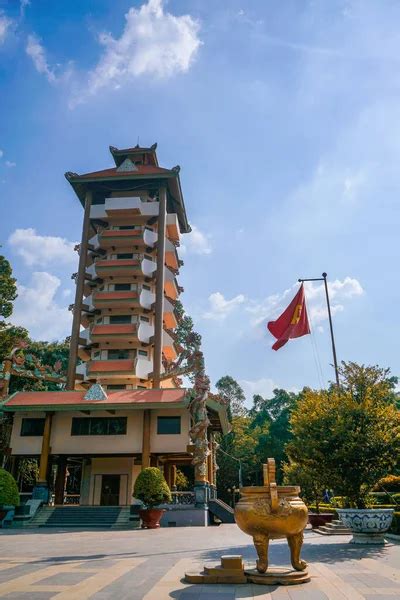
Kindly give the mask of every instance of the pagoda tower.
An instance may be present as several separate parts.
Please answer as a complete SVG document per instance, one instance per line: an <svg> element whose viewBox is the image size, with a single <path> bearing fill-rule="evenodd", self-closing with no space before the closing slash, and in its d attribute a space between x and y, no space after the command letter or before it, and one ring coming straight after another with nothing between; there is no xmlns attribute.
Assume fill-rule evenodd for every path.
<svg viewBox="0 0 400 600"><path fill-rule="evenodd" d="M167 169L159 167L155 144L149 148L137 147L124 149L109 147L116 167L80 175L69 172L65 175L79 199L84 209L82 236L79 246L79 269L73 276L76 281L76 289L71 337L67 389L85 389L97 381L106 390L127 390L169 387L174 387L172 380L162 380L165 363L177 358L177 349L174 342L174 329L178 326L173 307L182 290L177 281L178 272L183 263L178 256L180 234L190 232L187 219L178 168Z"/></svg>

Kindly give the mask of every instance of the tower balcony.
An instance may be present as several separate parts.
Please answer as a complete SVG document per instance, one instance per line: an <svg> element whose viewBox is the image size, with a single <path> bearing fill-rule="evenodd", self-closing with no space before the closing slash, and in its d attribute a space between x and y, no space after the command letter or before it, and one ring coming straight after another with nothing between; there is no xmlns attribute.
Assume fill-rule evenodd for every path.
<svg viewBox="0 0 400 600"><path fill-rule="evenodd" d="M163 346L162 350L165 357L168 361L175 361L178 356L177 350L173 339L170 334L166 331L164 329L163 334Z"/></svg>
<svg viewBox="0 0 400 600"><path fill-rule="evenodd" d="M106 219L109 217L132 217L140 215L141 216L150 217L157 216L159 212L159 203L156 201L146 202L142 201L140 197L114 197L110 198L106 198L104 204L91 205L90 216L91 219Z"/></svg>
<svg viewBox="0 0 400 600"><path fill-rule="evenodd" d="M167 237L175 242L179 243L180 237L180 230L179 226L178 217L176 213L168 213L167 216L166 223Z"/></svg>
<svg viewBox="0 0 400 600"><path fill-rule="evenodd" d="M99 344L106 342L113 344L122 341L136 341L138 336L137 326L135 322L128 324L103 324L95 325L90 329L89 342Z"/></svg>
<svg viewBox="0 0 400 600"><path fill-rule="evenodd" d="M167 296L175 300L179 297L179 287L174 274L167 267L165 270L165 275L164 290Z"/></svg>
<svg viewBox="0 0 400 600"><path fill-rule="evenodd" d="M99 292L94 292L92 301L94 308L98 309L117 308L135 308L140 306L140 297L137 291L130 290L132 291L121 291Z"/></svg>
<svg viewBox="0 0 400 600"><path fill-rule="evenodd" d="M149 344L154 336L154 326L147 322L139 321L138 323L124 324L99 324L93 325L80 332L80 347L84 348L93 344L97 344L101 347L131 348L143 344Z"/></svg>
<svg viewBox="0 0 400 600"><path fill-rule="evenodd" d="M148 379L148 375L153 371L153 361L143 357L137 357L134 359L107 360L96 360L83 363L77 366L76 371L77 376L85 380L90 379L124 379L128 381L133 381L137 379Z"/></svg>
<svg viewBox="0 0 400 600"><path fill-rule="evenodd" d="M164 309L163 320L165 325L167 329L174 329L176 328L178 324L177 320L172 303L166 298L164 300Z"/></svg>
<svg viewBox="0 0 400 600"><path fill-rule="evenodd" d="M94 249L103 249L138 246L149 247L153 248L155 246L158 237L156 233L146 228L138 228L140 229L124 230L110 230L106 229L97 234L90 239L89 242Z"/></svg>
<svg viewBox="0 0 400 600"><path fill-rule="evenodd" d="M155 262L147 258L142 257L138 259L103 259L95 261L93 264L86 268L86 272L90 277L94 278L98 277L102 279L109 277L133 277L142 275L146 277L152 277L157 267Z"/></svg>
<svg viewBox="0 0 400 600"><path fill-rule="evenodd" d="M165 256L165 261L167 266L172 268L173 269L178 270L180 265L178 256L176 248L174 244L168 239L166 239Z"/></svg>

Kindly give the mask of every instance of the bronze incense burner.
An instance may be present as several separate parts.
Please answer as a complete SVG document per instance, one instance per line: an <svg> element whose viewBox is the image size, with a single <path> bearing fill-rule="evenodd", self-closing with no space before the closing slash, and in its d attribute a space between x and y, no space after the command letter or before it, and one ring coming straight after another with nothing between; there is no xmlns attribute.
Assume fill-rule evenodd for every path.
<svg viewBox="0 0 400 600"><path fill-rule="evenodd" d="M242 531L252 536L258 556L257 569L258 573L266 573L268 566L268 548L270 539L277 539L286 537L289 546L292 566L296 571L302 571L306 569L307 563L299 558L303 542L303 532L308 520L308 511L306 506L299 496L300 486L277 486L275 479L275 459L268 459L267 465L263 465L264 486L244 487L240 489L241 497L235 508L235 521Z"/></svg>

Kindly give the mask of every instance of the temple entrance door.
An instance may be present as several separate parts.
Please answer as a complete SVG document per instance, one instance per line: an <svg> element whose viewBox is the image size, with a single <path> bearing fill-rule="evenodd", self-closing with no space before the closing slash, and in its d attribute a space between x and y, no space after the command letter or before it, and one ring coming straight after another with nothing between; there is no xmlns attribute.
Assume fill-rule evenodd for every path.
<svg viewBox="0 0 400 600"><path fill-rule="evenodd" d="M119 506L120 484L120 475L102 475L101 498L99 503L103 506Z"/></svg>

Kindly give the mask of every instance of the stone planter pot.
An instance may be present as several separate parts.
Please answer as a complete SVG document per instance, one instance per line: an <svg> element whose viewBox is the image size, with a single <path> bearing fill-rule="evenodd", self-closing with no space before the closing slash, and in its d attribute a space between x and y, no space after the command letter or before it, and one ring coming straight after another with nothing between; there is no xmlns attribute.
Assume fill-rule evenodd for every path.
<svg viewBox="0 0 400 600"><path fill-rule="evenodd" d="M332 521L335 516L333 513L309 513L308 518L308 520L312 527L312 529L316 529L328 523L332 522Z"/></svg>
<svg viewBox="0 0 400 600"><path fill-rule="evenodd" d="M337 509L338 516L345 526L352 531L353 537L350 543L365 544L385 544L384 534L389 530L393 517L394 509Z"/></svg>
<svg viewBox="0 0 400 600"><path fill-rule="evenodd" d="M142 528L146 528L150 529L159 528L160 526L160 521L163 515L166 511L165 509L155 508L151 508L149 509L143 509L139 510L139 515L142 521Z"/></svg>

